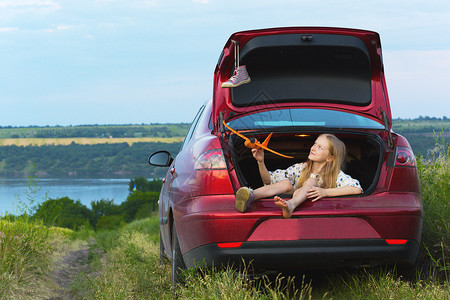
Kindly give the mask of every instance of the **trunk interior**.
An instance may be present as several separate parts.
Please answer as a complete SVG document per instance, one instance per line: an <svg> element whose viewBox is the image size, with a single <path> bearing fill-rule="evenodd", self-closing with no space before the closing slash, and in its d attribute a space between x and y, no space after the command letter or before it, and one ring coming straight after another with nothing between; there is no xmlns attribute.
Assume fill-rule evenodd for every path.
<svg viewBox="0 0 450 300"><path fill-rule="evenodd" d="M354 178L359 180L365 194L370 193L376 186L383 157L383 149L382 142L377 136L368 133L358 132L339 133L327 132L334 134L345 143L347 151L346 162L343 171ZM319 134L324 132L306 132L302 131L292 132L288 133L274 133L269 143L268 147L280 153L295 157L291 159L278 156L268 151L264 151L265 157L265 163L269 171L273 171L277 169L285 169L296 163L306 161L311 147ZM233 134L230 139L230 145L237 176L241 186L247 186L254 189L259 187L263 184L259 175L258 167L256 161L253 157L250 149L245 147L243 139ZM258 133L252 132L252 135L246 135L250 138L254 137L262 143L269 133Z"/></svg>

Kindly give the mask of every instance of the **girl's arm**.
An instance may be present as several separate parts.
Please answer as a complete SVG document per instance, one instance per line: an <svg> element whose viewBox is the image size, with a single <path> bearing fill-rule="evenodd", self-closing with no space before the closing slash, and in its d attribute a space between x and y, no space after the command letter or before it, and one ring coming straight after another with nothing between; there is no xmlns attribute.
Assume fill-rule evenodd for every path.
<svg viewBox="0 0 450 300"><path fill-rule="evenodd" d="M271 178L270 174L265 165L264 161L262 162L258 162L258 166L260 174L262 180L265 185L271 184Z"/></svg>
<svg viewBox="0 0 450 300"><path fill-rule="evenodd" d="M264 160L264 150L261 148L257 148L259 149L252 149L252 153L255 159L257 160L259 172L262 180L265 185L270 184L271 182L271 178L270 174L265 165Z"/></svg>
<svg viewBox="0 0 450 300"><path fill-rule="evenodd" d="M362 190L358 187L350 186L342 186L344 187L332 188L326 189L318 187L314 187L307 191L307 197L308 199L312 199L312 202L319 200L324 197L331 197L347 195L361 194Z"/></svg>

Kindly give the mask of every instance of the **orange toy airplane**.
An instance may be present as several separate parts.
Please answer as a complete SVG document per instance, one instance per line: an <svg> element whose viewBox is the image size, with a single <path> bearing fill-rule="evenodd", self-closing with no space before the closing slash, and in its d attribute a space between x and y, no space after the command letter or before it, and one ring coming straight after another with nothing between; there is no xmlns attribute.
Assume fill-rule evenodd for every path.
<svg viewBox="0 0 450 300"><path fill-rule="evenodd" d="M244 144L247 148L254 149L261 148L271 152L282 157L289 158L293 158L292 156L288 156L277 152L267 147L270 139L273 133L270 133L264 141L263 143L259 143L259 142L256 138L252 139L253 141L239 133L227 125L225 121L223 121L223 124L230 130L237 135L245 140Z"/></svg>

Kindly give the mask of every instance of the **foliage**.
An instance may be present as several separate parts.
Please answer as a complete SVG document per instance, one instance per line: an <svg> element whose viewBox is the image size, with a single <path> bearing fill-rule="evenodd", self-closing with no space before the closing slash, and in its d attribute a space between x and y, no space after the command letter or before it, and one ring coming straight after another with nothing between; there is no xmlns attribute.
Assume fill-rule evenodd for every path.
<svg viewBox="0 0 450 300"><path fill-rule="evenodd" d="M140 182L140 189L135 191L131 191L126 200L119 204L115 204L112 200L100 200L91 202L91 210L82 204L79 200L75 201L67 197L56 199L50 199L39 204L32 218L34 220L41 220L47 226L55 226L79 230L83 227L87 229L94 228L97 230L112 230L124 225L136 219L141 219L146 218L151 215L153 211L157 210L157 200L159 196L160 180L147 181L147 179L137 177L129 182Z"/></svg>
<svg viewBox="0 0 450 300"><path fill-rule="evenodd" d="M161 178L165 176L167 169L147 165L147 159L149 155L159 150L167 150L174 156L178 153L181 143L163 143L159 142L149 143L139 142L131 145L127 143L107 144L83 145L74 143L66 145L20 146L13 145L7 146L0 146L0 178L25 178L34 163L39 171L38 176L42 178L128 178L134 176ZM46 137L110 137L146 137L150 136L159 137L183 137L188 130L189 124L155 124L151 125L124 125L96 126L42 127L0 128L0 138L9 138L13 137L26 138L39 136ZM406 137L415 153L420 154L427 159L432 158L432 152L434 145L433 130L446 130L450 129L450 120L446 118L440 119L423 117L418 119L408 120L397 119L393 120L393 130ZM449 136L444 136L445 143L449 143Z"/></svg>
<svg viewBox="0 0 450 300"><path fill-rule="evenodd" d="M10 126L4 127L0 127L0 138L57 138L80 137L94 137L98 138L107 137L119 137L123 138L132 137L177 137L184 136L189 128L190 124L184 123L173 124L123 125L92 125L70 126L52 126L40 127L36 126L20 127L14 127Z"/></svg>
<svg viewBox="0 0 450 300"><path fill-rule="evenodd" d="M171 290L170 263L161 264L159 258L159 227L158 218L156 213L149 218L133 222L115 231L107 232L103 231L96 234L96 241L101 241L99 245L106 253L102 263L96 273L100 275L96 277L91 276L79 284L79 291L89 290L90 298L113 299L175 299L279 299L308 299L311 295L311 285L301 282L301 289L296 289L292 278L286 278L280 275L273 281L266 278L262 281L253 280L230 268L223 270L214 269L210 270L203 270L198 273L192 270L185 273L187 286L180 286L175 292Z"/></svg>
<svg viewBox="0 0 450 300"><path fill-rule="evenodd" d="M129 191L131 192L136 191L140 191L144 192L149 191L160 191L163 184L162 180L160 179L153 179L149 181L144 177L134 177L136 178L130 180L129 185Z"/></svg>
<svg viewBox="0 0 450 300"><path fill-rule="evenodd" d="M78 200L75 201L67 197L56 199L50 199L38 205L36 212L33 216L33 219L40 219L47 226L55 226L76 229L83 225L88 225L92 224L93 218L92 212Z"/></svg>
<svg viewBox="0 0 450 300"><path fill-rule="evenodd" d="M395 269L388 267L358 270L344 270L301 274L295 274L296 277L279 274L271 276L253 277L248 268L240 272L232 268L190 270L184 271L185 285L178 286L175 290L171 290L170 262L159 263L159 231L158 216L154 214L149 218L133 222L115 231L101 231L96 234L97 245L106 253L96 271L97 277L91 277L80 284L79 289L83 291L89 290L90 298L114 299L118 298L147 299L309 299L445 299L449 291L449 285L439 283L430 278L409 282L396 275Z"/></svg>
<svg viewBox="0 0 450 300"><path fill-rule="evenodd" d="M422 156L426 159L432 159L435 145L435 130L441 130L442 132L450 130L450 119L445 117L442 119L426 117L420 117L412 120L406 119L393 119L393 130L407 138L413 150L416 155L420 154ZM442 140L446 143L450 142L449 137L442 134Z"/></svg>
<svg viewBox="0 0 450 300"><path fill-rule="evenodd" d="M108 216L104 215L99 217L95 226L97 230L113 230L125 224L124 217L123 215L117 215L109 215Z"/></svg>
<svg viewBox="0 0 450 300"><path fill-rule="evenodd" d="M140 209L146 205L153 205L154 201L158 200L159 192L147 192L137 191L131 193L124 202L120 203L121 212L122 210L126 222L130 222L135 219L136 215Z"/></svg>
<svg viewBox="0 0 450 300"><path fill-rule="evenodd" d="M450 209L449 205L450 193L450 146L444 142L440 136L436 134L435 139L436 143L434 160L424 160L423 157L417 157L418 169L421 185L421 189L423 200L424 217L423 232L422 238L424 247L433 264L447 281L449 280L450 262Z"/></svg>
<svg viewBox="0 0 450 300"><path fill-rule="evenodd" d="M395 274L394 270L387 268L378 268L371 270L362 270L351 273L347 272L339 274L334 274L328 278L329 284L331 288L330 296L333 296L333 299L446 299L449 291L449 286L440 286L440 284L432 280L412 282L408 282Z"/></svg>
<svg viewBox="0 0 450 300"><path fill-rule="evenodd" d="M6 218L0 220L0 298L3 299L33 298L42 297L42 289L41 285L45 283L47 275L50 269L50 255L52 251L51 239L59 233L40 224L30 223L26 220L17 219L13 222Z"/></svg>
<svg viewBox="0 0 450 300"><path fill-rule="evenodd" d="M27 177L27 187L24 189L23 194L17 193L15 194L18 206L17 208L19 213L22 217L27 218L35 213L37 206L36 202L36 198L40 191L40 187L38 187L36 179L37 170L35 164L33 164L31 170L29 170L29 174Z"/></svg>
<svg viewBox="0 0 450 300"><path fill-rule="evenodd" d="M97 220L103 217L120 214L120 209L118 205L115 205L113 200L108 200L100 199L102 200L92 201L91 204L91 209L93 216L94 219Z"/></svg>
<svg viewBox="0 0 450 300"><path fill-rule="evenodd" d="M28 146L24 147L20 146L0 146L0 177L7 178L20 178L25 177L34 164L39 171L37 175L41 178L49 177L52 178L125 178L133 176L142 176L156 178L164 178L167 168L159 168L148 165L147 161L149 155L156 151L164 149L176 155L180 147L180 143L157 143L135 143L130 146L126 143L113 144L80 145L75 143L65 146Z"/></svg>
<svg viewBox="0 0 450 300"><path fill-rule="evenodd" d="M434 131L432 130L441 129L441 128L445 131L450 130L450 120L446 117L440 118L422 117L412 119L393 119L393 130L397 132L408 133L406 132L413 133L429 133Z"/></svg>

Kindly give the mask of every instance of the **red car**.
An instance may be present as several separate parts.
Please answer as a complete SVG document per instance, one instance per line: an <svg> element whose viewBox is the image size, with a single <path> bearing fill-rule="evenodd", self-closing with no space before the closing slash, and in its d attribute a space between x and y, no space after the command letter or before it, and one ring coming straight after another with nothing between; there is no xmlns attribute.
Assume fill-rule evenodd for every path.
<svg viewBox="0 0 450 300"><path fill-rule="evenodd" d="M191 126L178 155L173 159L167 151L160 151L150 156L149 161L152 165L169 167L159 198L159 218L161 233L161 254L172 261L173 282L177 281L180 268L229 264L238 265L243 261L251 262L254 269L261 271L275 271L323 268L373 266L383 264L414 264L418 254L421 236L423 214L417 168L414 155L407 140L391 131L392 119L385 79L379 34L371 31L339 28L294 27L246 31L234 33L226 43L215 68L213 98L201 107ZM280 210L271 198L253 202L244 214L235 209L236 191L243 186L256 188L262 185L256 161L241 137L224 126L224 122L242 135L262 141L272 132L269 148L293 158L281 157L266 150L265 162L269 170L282 169L306 160L310 149L319 133L332 133L341 139L347 147L346 167L343 171L359 181L363 189L363 194L322 199L316 202L306 201L296 209L290 219L284 219ZM237 87L227 88L221 87L233 74L236 66L245 66L252 81ZM288 200L291 195L281 195Z"/></svg>

